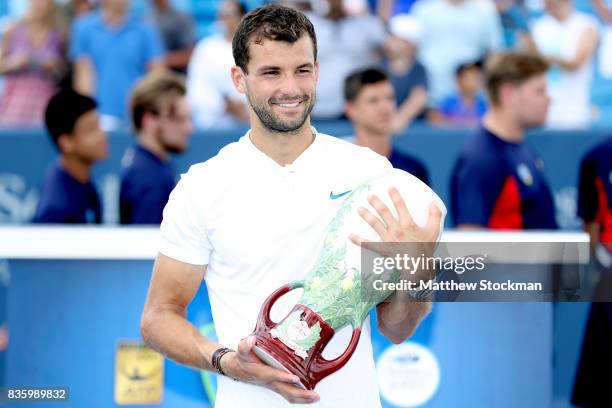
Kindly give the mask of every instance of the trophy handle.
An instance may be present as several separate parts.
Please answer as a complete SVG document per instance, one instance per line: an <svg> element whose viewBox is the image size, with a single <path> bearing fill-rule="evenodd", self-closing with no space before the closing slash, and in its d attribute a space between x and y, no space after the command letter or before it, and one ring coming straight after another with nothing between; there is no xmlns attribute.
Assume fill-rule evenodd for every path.
<svg viewBox="0 0 612 408"><path fill-rule="evenodd" d="M353 332L347 349L338 357L332 360L327 360L319 353L311 367L312 372L320 375L321 378L338 370L346 364L354 352L358 344L361 332L361 327L359 326L353 328Z"/></svg>
<svg viewBox="0 0 612 408"><path fill-rule="evenodd" d="M295 281L284 285L273 292L269 296L264 302L260 310L256 327L256 331L259 330L268 330L274 327L277 324L271 320L270 316L270 312L273 305L280 297L294 289L298 288L303 287L303 281Z"/></svg>

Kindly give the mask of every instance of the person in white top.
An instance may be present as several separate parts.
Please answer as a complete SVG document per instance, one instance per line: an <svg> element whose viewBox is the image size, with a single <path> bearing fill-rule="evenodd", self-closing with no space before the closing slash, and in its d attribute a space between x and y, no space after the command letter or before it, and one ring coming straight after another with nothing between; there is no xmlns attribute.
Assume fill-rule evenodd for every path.
<svg viewBox="0 0 612 408"><path fill-rule="evenodd" d="M608 0L592 0L592 5L602 21L599 45L599 54L597 59L599 60L598 69L602 78L608 79L612 78L612 1Z"/></svg>
<svg viewBox="0 0 612 408"><path fill-rule="evenodd" d="M346 77L353 71L380 64L382 60L382 51L389 37L382 22L376 17L370 14L348 15L345 10L345 3L341 0L325 0L321 3L327 6L324 15L313 12L308 15L314 26L317 33L321 70L317 87L317 94L321 97L313 111L313 118L318 119L340 119L344 113L343 83Z"/></svg>
<svg viewBox="0 0 612 408"><path fill-rule="evenodd" d="M237 142L229 144L210 160L193 166L183 176L169 199L161 226L162 244L155 264L141 323L141 335L149 345L175 361L192 367L220 372L215 408L256 407L287 407L291 403L313 403L319 407L380 408L375 365L373 360L369 320L365 322L359 346L345 367L322 380L314 391L297 387L298 378L290 373L264 365L252 351L254 337L248 335L253 331L260 306L270 293L284 283L303 277L316 260L328 226L342 203L338 198L364 181L390 168L389 160L370 150L315 131L310 125L310 113L314 104L318 66L314 28L302 12L279 5L266 5L247 14L238 27L233 43L235 65L231 70L234 85L248 99L251 130ZM378 197L369 200L379 215L363 210L361 215L386 242L435 242L442 214L437 206L431 207L429 227L421 228L401 217L396 220ZM396 292L388 301L377 306L379 331L396 344L410 336L431 307L430 302L414 302L410 293ZM204 279L206 283L219 344L204 337L185 319L187 307ZM347 326L337 332L322 354L327 358L340 354L348 342L352 331ZM297 300L288 295L271 317L281 318ZM391 197L398 208L405 205L398 192L391 189ZM214 365L211 359L229 348L236 349L224 354ZM353 235L349 238L357 245L365 244L360 237Z"/></svg>
<svg viewBox="0 0 612 408"><path fill-rule="evenodd" d="M244 5L236 0L227 0L220 5L219 12L219 19L225 29L223 33L209 36L199 41L195 48L189 63L187 73L187 79L188 99L193 111L193 119L196 126L201 129L225 129L248 124L248 118L245 98L234 88L230 74L230 69L233 64L232 49L231 43L236 27L246 12Z"/></svg>
<svg viewBox="0 0 612 408"><path fill-rule="evenodd" d="M500 18L493 1L487 0L429 0L416 2L411 10L411 14L419 24L421 31L421 35L418 52L418 60L426 67L429 84L430 105L434 106L453 93L457 88L455 73L457 67L463 63L480 60L490 53L500 51L503 45L503 32Z"/></svg>
<svg viewBox="0 0 612 408"><path fill-rule="evenodd" d="M589 126L591 117L591 88L593 77L593 63L598 41L598 25L595 17L576 11L573 6L571 0L545 0L546 14L535 21L532 31L532 35L538 52L544 56L552 66L548 74L548 87L551 99L551 103L547 120L547 126L553 128L583 128Z"/></svg>

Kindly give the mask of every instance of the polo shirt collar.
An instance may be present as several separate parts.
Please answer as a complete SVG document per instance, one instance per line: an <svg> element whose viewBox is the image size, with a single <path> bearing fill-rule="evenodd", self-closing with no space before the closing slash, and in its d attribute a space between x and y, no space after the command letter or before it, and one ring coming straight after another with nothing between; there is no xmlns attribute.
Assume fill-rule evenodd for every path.
<svg viewBox="0 0 612 408"><path fill-rule="evenodd" d="M123 29L133 24L133 23L137 18L136 13L132 10L127 11L121 24L117 26L109 27L106 22L104 18L104 14L102 8L99 9L92 12L94 16L94 20L97 25L107 30L118 31Z"/></svg>
<svg viewBox="0 0 612 408"><path fill-rule="evenodd" d="M308 170L309 166L314 166L316 163L316 152L318 151L321 144L321 137L315 128L311 125L311 130L314 136L313 142L295 159L293 163L283 166L279 164L270 157L255 146L250 138L250 129L241 139L241 141L245 146L248 152L258 163L275 172L282 173L294 173L304 170Z"/></svg>

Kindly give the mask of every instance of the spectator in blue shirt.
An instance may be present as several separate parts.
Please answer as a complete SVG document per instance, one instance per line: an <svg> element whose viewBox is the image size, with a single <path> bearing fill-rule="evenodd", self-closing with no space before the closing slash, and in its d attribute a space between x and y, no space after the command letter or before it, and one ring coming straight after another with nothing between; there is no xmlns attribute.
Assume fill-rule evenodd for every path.
<svg viewBox="0 0 612 408"><path fill-rule="evenodd" d="M432 123L455 126L475 126L479 123L487 108L487 104L482 85L482 80L481 63L468 63L460 65L456 71L456 75L458 91L443 100L437 107L429 112L429 119Z"/></svg>
<svg viewBox="0 0 612 408"><path fill-rule="evenodd" d="M121 177L120 200L120 224L151 224L156 225L161 223L163 210L175 185L175 174L170 162L170 154L183 152L187 146L187 141L193 130L190 110L186 96L186 90L183 78L179 75L169 72L160 74L151 74L139 81L133 91L131 99L131 111L132 123L137 135L137 144L126 151L122 162L123 168Z"/></svg>
<svg viewBox="0 0 612 408"><path fill-rule="evenodd" d="M140 19L130 12L130 0L104 0L100 9L79 17L72 26L70 50L70 57L74 64L74 81L75 89L84 94L95 96L99 103L103 128L110 130L119 127L126 116L128 93L138 79L149 71L163 69L164 49L160 34L154 26Z"/></svg>
<svg viewBox="0 0 612 408"><path fill-rule="evenodd" d="M410 173L425 183L429 185L429 175L424 165L417 159L394 148L392 141L393 133L392 126L394 118L397 112L393 87L387 75L379 69L371 68L357 71L348 76L345 81L344 92L346 103L345 107L347 115L354 127L355 135L353 142L358 145L367 147L379 154L388 158L394 168L400 169Z"/></svg>
<svg viewBox="0 0 612 408"><path fill-rule="evenodd" d="M71 90L62 90L51 98L45 112L45 122L48 131L61 156L50 167L45 176L33 222L38 223L73 223L77 224L101 222L101 206L97 192L91 180L91 169L96 162L106 159L108 155L108 147L105 133L100 129L95 101L89 97L81 95Z"/></svg>

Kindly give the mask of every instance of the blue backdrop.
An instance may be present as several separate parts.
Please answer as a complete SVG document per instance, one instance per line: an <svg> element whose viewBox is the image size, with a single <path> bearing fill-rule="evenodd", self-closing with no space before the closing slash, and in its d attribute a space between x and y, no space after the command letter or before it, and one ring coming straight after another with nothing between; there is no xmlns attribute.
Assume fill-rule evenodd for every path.
<svg viewBox="0 0 612 408"><path fill-rule="evenodd" d="M117 341L127 339L139 339L139 321L153 264L149 261L10 260L4 265L10 275L6 301L6 318L10 332L10 343L6 355L3 385L22 386L70 386L71 399L67 406L97 408L113 406L114 359ZM559 400L556 407L567 407L582 334L587 304L515 303L438 303L411 340L427 347L438 361L440 369L439 389L424 407L551 407L553 400ZM165 387L163 407L201 408L209 406L199 372L165 361ZM189 320L199 327L212 322L206 292L203 285L188 313ZM382 353L394 346L374 330L372 341L377 364ZM15 407L37 407L41 404L15 404ZM384 408L398 407L383 398Z"/></svg>

